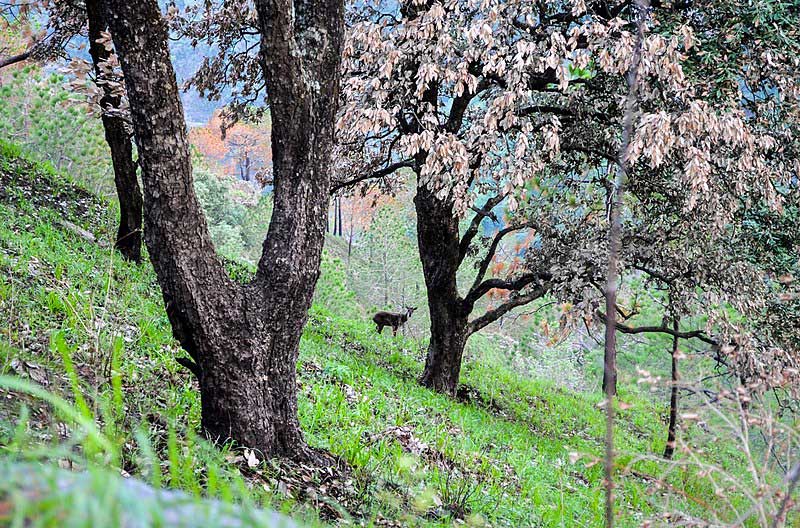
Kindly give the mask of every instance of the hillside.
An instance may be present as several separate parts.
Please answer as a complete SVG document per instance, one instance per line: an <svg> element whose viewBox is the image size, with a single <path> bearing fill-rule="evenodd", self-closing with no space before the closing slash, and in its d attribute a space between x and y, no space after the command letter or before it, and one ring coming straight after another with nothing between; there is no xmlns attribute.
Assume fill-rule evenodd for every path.
<svg viewBox="0 0 800 528"><path fill-rule="evenodd" d="M0 329L0 444L7 459L82 470L101 467L140 478L156 486L182 489L194 496L275 508L307 523L348 523L371 526L600 526L603 520L602 457L605 426L600 394L575 392L546 379L532 379L511 369L488 339L479 341L463 371L461 397L456 401L418 386L425 343L385 333L379 337L352 293L345 290L334 260L325 259L318 295L302 340L299 371L301 424L310 445L332 451L343 463L340 469L316 470L288 463L263 462L255 452L214 448L198 437L200 408L196 382L175 360L183 354L173 341L152 267L125 263L109 248L114 232L114 207L70 182L67 176L27 161L18 149L2 144L0 166L0 320L7 322ZM659 517L665 510L700 516L714 500L717 486L688 464L666 465L656 459L664 445L663 409L632 388L622 387L616 434L620 475L618 525L638 526L651 517L667 525L676 521ZM737 475L746 473L742 454L735 444L717 447L707 460ZM57 506L43 499L25 511L33 526L60 526L59 517L45 514ZM727 499L732 512L747 509L747 498L734 491ZM703 444L703 430L687 427L687 443ZM0 502L2 524L13 516ZM231 264L232 273L244 268Z"/></svg>

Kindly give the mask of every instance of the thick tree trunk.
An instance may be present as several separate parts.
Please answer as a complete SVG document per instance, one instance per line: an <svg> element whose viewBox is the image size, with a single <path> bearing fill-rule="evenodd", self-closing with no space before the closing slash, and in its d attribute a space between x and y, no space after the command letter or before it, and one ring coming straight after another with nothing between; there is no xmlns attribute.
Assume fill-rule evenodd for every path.
<svg viewBox="0 0 800 528"><path fill-rule="evenodd" d="M115 246L126 259L136 262L141 262L142 220L143 203L141 191L137 180L136 167L133 156L133 146L122 118L106 111L119 108L120 99L112 93L111 88L106 84L100 84L104 94L100 102L103 110L102 121L106 138L111 154L115 183L120 209L120 217ZM101 64L109 59L110 53L99 41L108 27L100 0L85 0L90 44L89 48L93 63L95 74L99 81L103 76Z"/></svg>
<svg viewBox="0 0 800 528"><path fill-rule="evenodd" d="M672 382L671 387L668 430L668 437L664 453L665 459L672 459L675 450L676 442L676 434L678 410L679 389L678 385L679 377L678 365L679 339L677 335L673 337L673 344L671 352L671 378ZM676 318L673 323L673 328L677 333L679 329L679 320Z"/></svg>
<svg viewBox="0 0 800 528"><path fill-rule="evenodd" d="M459 224L451 205L436 198L430 190L420 186L414 201L417 213L417 229L419 249L427 290L431 324L431 335L424 372L420 381L422 385L449 395L455 395L457 390L463 353L468 336L467 330L469 311L465 310L457 285L457 273L460 262L459 255Z"/></svg>
<svg viewBox="0 0 800 528"><path fill-rule="evenodd" d="M234 283L227 275L213 248L207 226L193 189L192 172L181 103L167 44L167 30L155 0L106 0L107 12L125 75L142 166L145 197L145 239L161 288L174 335L195 362L184 362L197 375L200 384L203 428L216 441L232 440L260 451L262 455L322 460L304 443L297 416L296 370L299 342L319 272L328 203L343 24L343 5L336 1L305 4L292 16L291 5L269 0L256 0L262 36L262 55L272 112L274 169L274 209L255 279L245 287ZM294 41L296 33L323 31L327 40L314 49L298 47L305 39Z"/></svg>
<svg viewBox="0 0 800 528"><path fill-rule="evenodd" d="M233 438L238 444L259 450L264 457L307 458L314 455L304 442L297 414L296 367L300 334L306 319L307 309L292 307L282 295L273 295L260 289L258 294L246 289L227 300L228 304L200 313L200 320L192 323L192 327L210 331L213 337L203 339L200 354L194 354L198 362L202 409L202 428L213 441L223 442ZM220 319L227 314L242 314L228 324L221 324ZM299 300L298 306L306 304Z"/></svg>
<svg viewBox="0 0 800 528"><path fill-rule="evenodd" d="M421 380L421 384L436 391L450 395L455 397L457 391L463 354L468 337L466 316L460 313L460 303L446 294L440 295L441 292L433 292L429 291L429 297L428 301L431 321L431 334L425 366Z"/></svg>

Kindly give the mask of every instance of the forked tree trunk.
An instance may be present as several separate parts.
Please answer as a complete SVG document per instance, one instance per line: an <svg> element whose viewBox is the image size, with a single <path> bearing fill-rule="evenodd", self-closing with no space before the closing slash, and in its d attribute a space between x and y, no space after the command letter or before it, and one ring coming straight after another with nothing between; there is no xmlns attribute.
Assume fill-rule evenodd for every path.
<svg viewBox="0 0 800 528"><path fill-rule="evenodd" d="M417 213L417 224L418 244L427 290L431 324L431 334L424 372L420 381L422 385L446 394L455 395L457 390L463 353L468 336L467 330L469 313L465 310L457 288L457 273L459 266L459 223L451 206L435 197L433 193L424 186L419 186L414 201Z"/></svg>
<svg viewBox="0 0 800 528"><path fill-rule="evenodd" d="M231 440L260 451L262 455L321 460L304 442L297 417L296 368L299 342L319 272L328 202L343 25L343 4L336 0L313 1L294 7L279 0L255 0L262 38L261 52L275 132L272 136L274 168L274 210L255 279L248 285L237 285L227 275L213 248L207 226L193 189L192 172L182 108L167 45L167 31L156 0L106 0L106 10L124 71L142 168L145 196L145 239L161 288L174 335L195 362L187 362L200 382L203 428L214 440ZM315 49L301 47L311 36L327 36Z"/></svg>
<svg viewBox="0 0 800 528"><path fill-rule="evenodd" d="M103 94L100 103L103 111L102 118L106 141L110 150L114 174L114 178L120 209L119 223L115 245L124 258L136 262L141 262L142 220L142 194L137 180L136 167L133 156L133 146L122 118L117 115L109 114L108 110L119 109L120 98L113 94L110 85L100 84ZM102 79L103 75L101 66L110 56L109 51L98 41L108 26L100 0L86 0L85 4L87 16L89 39L90 44L89 49L97 79Z"/></svg>

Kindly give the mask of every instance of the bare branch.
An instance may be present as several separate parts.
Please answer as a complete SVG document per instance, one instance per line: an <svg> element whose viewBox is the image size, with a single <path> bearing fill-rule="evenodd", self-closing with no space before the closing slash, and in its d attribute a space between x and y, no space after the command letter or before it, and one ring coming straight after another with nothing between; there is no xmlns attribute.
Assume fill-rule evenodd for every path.
<svg viewBox="0 0 800 528"><path fill-rule="evenodd" d="M411 159L393 163L381 169L366 173L353 179L341 182L333 183L331 187L331 194L334 194L340 190L364 181L383 178L392 174L402 168L413 168L414 163Z"/></svg>
<svg viewBox="0 0 800 528"><path fill-rule="evenodd" d="M635 263L631 266L635 269L640 271L644 273L650 277L658 280L668 285L672 284L675 281L675 277L670 277L654 270L649 269L642 265L636 264Z"/></svg>
<svg viewBox="0 0 800 528"><path fill-rule="evenodd" d="M496 308L488 311L486 313L470 322L467 327L467 335L470 335L482 329L489 324L495 321L514 308L527 304L544 296L548 288L548 284L544 284L525 294L514 296L508 301Z"/></svg>
<svg viewBox="0 0 800 528"><path fill-rule="evenodd" d="M786 493L784 496L779 509L773 520L772 528L778 528L785 520L785 516L791 502L792 495L800 479L800 464L798 462L786 476L785 480L788 484Z"/></svg>
<svg viewBox="0 0 800 528"><path fill-rule="evenodd" d="M477 273L466 299L474 298L475 300L492 288L485 289L480 286L492 261L499 245L503 238L510 233L523 229L533 227L530 222L520 224L512 225L499 231L495 236L485 256L479 265ZM483 293L477 294L480 289Z"/></svg>
<svg viewBox="0 0 800 528"><path fill-rule="evenodd" d="M471 308L477 300L490 291L496 289L514 291L519 291L531 284L542 279L546 280L550 278L549 274L535 273L525 273L514 279L506 279L494 278L484 281L470 291L463 301L466 308Z"/></svg>
<svg viewBox="0 0 800 528"><path fill-rule="evenodd" d="M619 157L600 148L594 147L590 147L566 141L561 143L561 150L564 152L577 152L597 157L604 159L613 164L619 164Z"/></svg>
<svg viewBox="0 0 800 528"><path fill-rule="evenodd" d="M27 60L31 55L31 50L29 49L22 53L16 55L5 57L0 57L0 69L4 68L11 65Z"/></svg>
<svg viewBox="0 0 800 528"><path fill-rule="evenodd" d="M658 333L663 333L681 339L697 339L711 345L715 346L719 345L718 341L706 335L705 331L699 329L688 331L678 331L665 326L642 326L634 327L617 323L616 330L622 333L627 334ZM605 314L598 310L595 314L605 323L607 318Z"/></svg>
<svg viewBox="0 0 800 528"><path fill-rule="evenodd" d="M479 209L473 208L476 213L471 222L470 225L462 237L459 246L459 264L464 260L472 241L477 234L480 226L484 218L489 217L497 223L497 218L492 209L496 206L506 197L506 194L500 194L487 200L483 207Z"/></svg>

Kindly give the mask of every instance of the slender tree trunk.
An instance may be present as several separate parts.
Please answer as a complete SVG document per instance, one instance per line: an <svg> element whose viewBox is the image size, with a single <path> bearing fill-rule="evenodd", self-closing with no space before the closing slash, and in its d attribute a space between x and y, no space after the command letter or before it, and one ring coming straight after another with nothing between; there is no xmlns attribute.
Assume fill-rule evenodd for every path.
<svg viewBox="0 0 800 528"><path fill-rule="evenodd" d="M328 460L306 446L299 425L297 413L296 367L299 343L318 276L328 207L343 25L343 4L335 0L313 0L294 9L280 0L257 0L262 59L272 112L274 168L274 210L255 277L249 285L239 285L229 278L213 249L207 225L193 189L192 170L180 97L167 46L167 30L156 0L106 0L106 11L123 68L141 160L145 197L145 239L161 288L173 333L194 361L183 361L200 380L202 427L214 440L228 440L259 450L262 456L283 456L320 462ZM295 35L309 33L326 35L325 43L304 49L304 39ZM313 85L302 80L315 78Z"/></svg>
<svg viewBox="0 0 800 528"><path fill-rule="evenodd" d="M342 213L342 202L341 197L337 197L337 208L338 226L339 231L337 236L341 237L343 236Z"/></svg>
<svg viewBox="0 0 800 528"><path fill-rule="evenodd" d="M676 433L678 410L679 389L678 385L679 377L678 365L679 343L679 338L673 335L673 341L671 353L671 388L668 431L668 437L664 453L665 459L672 459L675 450L676 442ZM673 328L677 333L679 330L679 320L676 316L673 321Z"/></svg>
<svg viewBox="0 0 800 528"><path fill-rule="evenodd" d="M624 167L618 170L612 197L608 243L609 249L605 291L606 325L605 329L603 391L605 395L606 424L604 468L605 506L605 528L613 528L615 519L614 507L615 501L615 486L613 481L615 452L614 443L614 427L615 413L614 400L617 393L617 370L616 366L617 344L616 333L617 315L618 263L619 254L621 247L621 211L624 193Z"/></svg>
<svg viewBox="0 0 800 528"><path fill-rule="evenodd" d="M349 221L348 244L348 268L349 266L349 261L352 251L352 246L354 235L354 213L355 203L351 203L351 206L349 212Z"/></svg>
<svg viewBox="0 0 800 528"><path fill-rule="evenodd" d="M334 211L333 209L334 221L333 236L341 236L342 231L342 227L341 223L342 221L341 208L341 204L340 197L336 197L333 201Z"/></svg>
<svg viewBox="0 0 800 528"><path fill-rule="evenodd" d="M629 152L634 130L634 122L638 97L638 78L644 32L645 0L636 0L636 6L639 11L637 21L637 36L632 63L627 75L629 89L625 104L625 109L618 167L611 198L611 208L609 212L608 257L605 292L606 319L605 338L603 390L605 394L606 424L604 467L605 507L605 528L613 528L615 522L614 463L615 454L614 439L614 425L615 415L614 400L617 394L617 370L616 366L617 348L617 301L618 285L620 280L618 264L622 246L622 210L629 167Z"/></svg>
<svg viewBox="0 0 800 528"><path fill-rule="evenodd" d="M417 229L419 250L427 289L431 326L431 335L425 367L420 381L422 385L449 395L456 395L463 353L468 336L467 328L469 312L465 310L458 292L457 275L459 264L459 245L460 241L458 220L449 204L438 199L426 187L418 187L414 201L417 213Z"/></svg>
<svg viewBox="0 0 800 528"><path fill-rule="evenodd" d="M617 371L616 362L617 350L616 346L617 294L619 278L618 273L618 262L621 243L621 211L624 191L622 181L618 176L614 191L611 208L610 225L608 239L609 251L605 297L606 318L604 356L603 385L603 392L610 398L617 395Z"/></svg>
<svg viewBox="0 0 800 528"><path fill-rule="evenodd" d="M348 269L349 269L352 252L352 247L354 234L353 216L351 212L348 240Z"/></svg>
<svg viewBox="0 0 800 528"><path fill-rule="evenodd" d="M122 118L107 111L119 108L120 99L112 93L111 87L106 84L100 84L104 94L100 102L103 111L102 118L106 140L111 153L115 184L120 210L120 217L115 246L126 259L137 263L141 261L142 225L143 202L136 172L136 164L133 157L133 146ZM101 66L111 55L99 41L108 27L100 0L85 0L89 34L89 48L95 73L98 79L102 79L103 75Z"/></svg>

